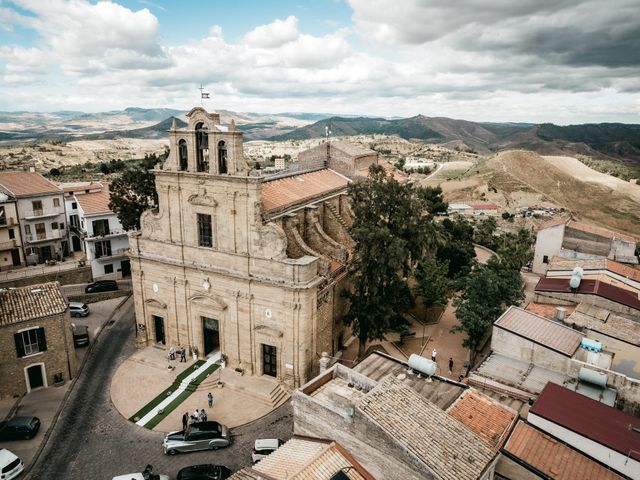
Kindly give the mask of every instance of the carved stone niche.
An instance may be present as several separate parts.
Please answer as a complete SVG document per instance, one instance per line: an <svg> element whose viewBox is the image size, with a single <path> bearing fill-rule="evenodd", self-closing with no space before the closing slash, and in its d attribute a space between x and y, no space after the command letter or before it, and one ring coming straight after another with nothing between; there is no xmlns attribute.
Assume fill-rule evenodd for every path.
<svg viewBox="0 0 640 480"><path fill-rule="evenodd" d="M254 252L255 256L268 259L274 259L279 260L287 258L286 251L287 242L284 230L274 223L271 222L258 229L258 238L256 243L255 241Z"/></svg>
<svg viewBox="0 0 640 480"><path fill-rule="evenodd" d="M199 206L216 207L217 203L212 195L208 194L206 188L200 187L197 194L193 194L188 197L188 201L190 204Z"/></svg>

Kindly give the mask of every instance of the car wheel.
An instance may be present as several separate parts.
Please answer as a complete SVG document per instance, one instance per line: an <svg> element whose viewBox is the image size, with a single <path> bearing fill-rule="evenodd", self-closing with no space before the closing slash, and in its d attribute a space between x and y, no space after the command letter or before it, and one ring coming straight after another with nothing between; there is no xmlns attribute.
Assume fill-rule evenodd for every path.
<svg viewBox="0 0 640 480"><path fill-rule="evenodd" d="M170 455L175 455L179 452L175 451L177 450L171 449L167 452Z"/></svg>
<svg viewBox="0 0 640 480"><path fill-rule="evenodd" d="M216 445L211 445L210 449L215 451L219 449L220 448Z"/></svg>

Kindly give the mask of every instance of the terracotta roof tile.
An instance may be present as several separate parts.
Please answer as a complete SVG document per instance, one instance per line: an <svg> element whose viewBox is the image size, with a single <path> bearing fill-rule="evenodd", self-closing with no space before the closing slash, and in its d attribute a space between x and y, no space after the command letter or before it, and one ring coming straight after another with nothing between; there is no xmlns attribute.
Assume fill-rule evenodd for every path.
<svg viewBox="0 0 640 480"><path fill-rule="evenodd" d="M46 179L40 174L32 172L0 172L0 184L12 194L16 197L25 197L33 195L38 195L50 193L62 193L61 189L53 183Z"/></svg>
<svg viewBox="0 0 640 480"><path fill-rule="evenodd" d="M504 449L509 453L554 480L573 480L583 478L591 480L609 480L620 479L623 478L577 451L547 435L539 430L519 420ZM587 471L589 476L584 476Z"/></svg>
<svg viewBox="0 0 640 480"><path fill-rule="evenodd" d="M469 204L473 209L482 210L489 210L498 209L498 205L491 203L473 203Z"/></svg>
<svg viewBox="0 0 640 480"><path fill-rule="evenodd" d="M580 344L583 336L581 333L574 330L561 324L539 316L518 307L512 306L493 324L496 326L530 340L567 356L572 356Z"/></svg>
<svg viewBox="0 0 640 480"><path fill-rule="evenodd" d="M89 216L94 215L114 213L109 208L109 201L110 193L107 185L105 185L103 189L99 192L77 195L75 198L85 215Z"/></svg>
<svg viewBox="0 0 640 480"><path fill-rule="evenodd" d="M379 154L375 151L349 142L338 140L330 140L330 148L335 148L353 157L373 155L376 156Z"/></svg>
<svg viewBox="0 0 640 480"><path fill-rule="evenodd" d="M448 411L448 414L459 421L485 441L491 448L499 449L506 439L508 431L516 418L516 413L497 403L474 389L469 389L458 399Z"/></svg>
<svg viewBox="0 0 640 480"><path fill-rule="evenodd" d="M79 182L75 184L70 184L62 185L62 188L65 193L89 190L94 190L102 188L102 184L93 182Z"/></svg>
<svg viewBox="0 0 640 480"><path fill-rule="evenodd" d="M628 242L635 243L636 241L633 237L603 228L590 225L571 220L568 224L567 227L607 238L611 238L612 239L616 238L624 240Z"/></svg>
<svg viewBox="0 0 640 480"><path fill-rule="evenodd" d="M441 480L462 480L479 478L495 456L495 452L486 445L486 443L456 420L398 379L389 375L364 396L360 402L359 409L407 450L419 459Z"/></svg>
<svg viewBox="0 0 640 480"><path fill-rule="evenodd" d="M569 221L569 218L565 217L558 217L547 221L543 223L538 227L538 231L541 230L565 224Z"/></svg>
<svg viewBox="0 0 640 480"><path fill-rule="evenodd" d="M61 291L58 281L49 283L41 284L0 291L0 325L6 325L63 313L66 311L68 304L67 300Z"/></svg>
<svg viewBox="0 0 640 480"><path fill-rule="evenodd" d="M606 267L609 271L613 272L630 279L640 282L640 269L634 268L606 258Z"/></svg>
<svg viewBox="0 0 640 480"><path fill-rule="evenodd" d="M265 181L262 185L262 200L264 211L270 213L283 210L290 207L309 201L316 198L346 189L349 182L347 178L332 170L327 169L317 171L289 176L277 179Z"/></svg>
<svg viewBox="0 0 640 480"><path fill-rule="evenodd" d="M604 446L621 453L625 456L629 455L636 460L640 460L640 434L630 427L640 428L640 419L580 394L550 382L545 387L530 410L530 414L534 414Z"/></svg>

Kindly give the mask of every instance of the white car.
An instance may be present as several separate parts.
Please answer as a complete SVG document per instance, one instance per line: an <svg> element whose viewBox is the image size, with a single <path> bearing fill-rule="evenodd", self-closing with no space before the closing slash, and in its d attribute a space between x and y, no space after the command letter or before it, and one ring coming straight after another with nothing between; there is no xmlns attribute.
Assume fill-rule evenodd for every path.
<svg viewBox="0 0 640 480"><path fill-rule="evenodd" d="M10 480L18 476L24 469L24 465L22 461L13 453L6 449L0 449L0 478L3 480Z"/></svg>
<svg viewBox="0 0 640 480"><path fill-rule="evenodd" d="M252 461L255 463L273 452L281 446L284 442L279 439L256 439L254 445L252 452Z"/></svg>
<svg viewBox="0 0 640 480"><path fill-rule="evenodd" d="M169 480L169 477L166 475L153 474L153 468L151 465L147 465L143 471L144 472L121 475L112 478L112 480Z"/></svg>

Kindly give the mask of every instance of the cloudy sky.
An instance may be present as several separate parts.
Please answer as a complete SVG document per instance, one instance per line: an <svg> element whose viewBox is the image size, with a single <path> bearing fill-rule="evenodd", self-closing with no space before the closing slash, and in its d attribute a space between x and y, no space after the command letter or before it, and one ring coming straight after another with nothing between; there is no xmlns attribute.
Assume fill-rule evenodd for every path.
<svg viewBox="0 0 640 480"><path fill-rule="evenodd" d="M0 0L0 110L54 111L59 110L103 111L135 106L189 109L200 102L200 83L212 94L204 106L246 112L319 112L389 116L428 115L487 121L553 122L560 124L612 121L640 123L640 0L277 0L126 0L112 1L64 0Z"/></svg>

